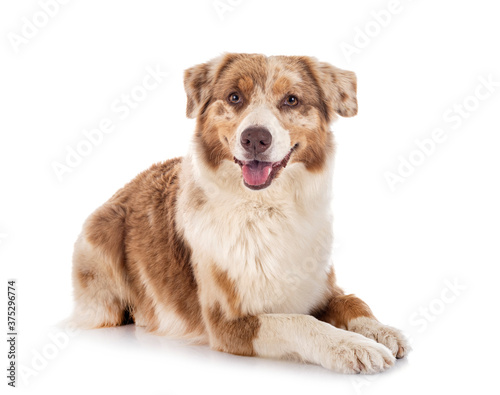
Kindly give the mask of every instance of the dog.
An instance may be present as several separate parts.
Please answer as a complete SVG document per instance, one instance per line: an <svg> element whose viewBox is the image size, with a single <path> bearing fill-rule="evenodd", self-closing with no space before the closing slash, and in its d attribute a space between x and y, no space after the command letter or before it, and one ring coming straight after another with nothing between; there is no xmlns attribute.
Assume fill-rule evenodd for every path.
<svg viewBox="0 0 500 395"><path fill-rule="evenodd" d="M75 301L74 320L85 328L110 327L132 322L156 334L181 338L209 345L212 349L238 355L301 360L343 373L376 373L388 368L409 352L410 346L401 331L378 322L367 304L352 294L346 295L337 284L330 260L333 236L331 211L332 167L335 145L329 126L338 116L349 117L357 115L356 74L306 56L267 56L256 54L225 54L208 62L186 69L184 77L188 118L196 118L196 127L189 155L153 165L121 189L87 219L75 244L73 260L73 277Z"/></svg>

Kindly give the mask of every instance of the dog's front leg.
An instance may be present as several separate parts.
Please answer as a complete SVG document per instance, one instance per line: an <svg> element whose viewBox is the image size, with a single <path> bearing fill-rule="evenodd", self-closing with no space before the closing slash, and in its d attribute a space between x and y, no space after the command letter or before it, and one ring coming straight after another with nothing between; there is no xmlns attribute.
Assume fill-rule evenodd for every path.
<svg viewBox="0 0 500 395"><path fill-rule="evenodd" d="M393 355L398 358L403 358L411 349L407 339L400 330L380 323L374 316L371 310L366 303L354 295L345 295L341 289L336 286L334 286L332 295L324 310L315 315L321 320L325 321L339 328L358 333L366 337L374 340L390 349Z"/></svg>
<svg viewBox="0 0 500 395"><path fill-rule="evenodd" d="M395 358L386 347L372 340L358 334L342 330L308 315L288 314L263 314L252 316L234 316L232 312L225 312L218 302L210 307L206 306L204 314L209 334L210 344L213 349L230 353L242 355L252 355L264 357L283 359L297 359L320 365L338 372L347 373L374 373L382 371L393 365Z"/></svg>
<svg viewBox="0 0 500 395"><path fill-rule="evenodd" d="M310 315L294 314L252 314L248 312L249 301L242 301L242 289L229 275L210 260L203 261L199 259L195 269L195 273L199 287L199 297L203 318L208 335L211 348L232 354L283 359L293 358L317 364L336 371L346 373L373 373L383 371L393 364L395 359L387 347L359 334L339 329Z"/></svg>

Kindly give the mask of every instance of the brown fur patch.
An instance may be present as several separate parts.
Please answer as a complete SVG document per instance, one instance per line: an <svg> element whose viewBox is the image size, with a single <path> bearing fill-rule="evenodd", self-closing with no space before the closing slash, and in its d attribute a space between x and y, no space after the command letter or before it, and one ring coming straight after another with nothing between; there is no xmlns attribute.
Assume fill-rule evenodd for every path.
<svg viewBox="0 0 500 395"><path fill-rule="evenodd" d="M350 321L358 317L368 317L375 318L368 305L360 299L354 295L350 294L351 295L341 295L332 297L327 307L323 313L317 318L327 322L328 322L340 328L346 329Z"/></svg>
<svg viewBox="0 0 500 395"><path fill-rule="evenodd" d="M353 319L359 317L368 317L375 318L371 310L367 304L353 294L345 295L342 289L336 285L335 273L333 267L332 267L329 273L328 279L330 287L330 295L323 306L320 306L311 314L321 320L329 323L339 328L347 329L349 322Z"/></svg>
<svg viewBox="0 0 500 395"><path fill-rule="evenodd" d="M213 278L217 287L222 290L226 297L226 301L231 310L232 314L237 315L241 314L240 305L240 299L238 294L236 290L236 285L233 280L229 278L226 272L220 269L216 265L212 265L211 270Z"/></svg>
<svg viewBox="0 0 500 395"><path fill-rule="evenodd" d="M233 155L227 145L223 144L224 132L223 127L219 130L217 126L209 121L198 121L196 134L197 138L197 148L204 162L213 169L217 169L223 160L227 160L232 161Z"/></svg>
<svg viewBox="0 0 500 395"><path fill-rule="evenodd" d="M110 255L120 260L123 252L123 237L124 225L126 214L126 209L120 204L116 204L111 200L96 210L89 218L85 227L85 234L89 242L95 246L105 251ZM120 196L121 190L114 195L114 198Z"/></svg>
<svg viewBox="0 0 500 395"><path fill-rule="evenodd" d="M304 164L309 171L316 172L323 170L329 155L333 154L334 148L333 135L327 131L321 130L314 130L290 125L289 130L294 143L298 143L298 148L293 156L292 155L291 163L299 162Z"/></svg>
<svg viewBox="0 0 500 395"><path fill-rule="evenodd" d="M91 282L95 279L95 275L93 271L89 269L82 268L82 269L76 271L77 280L81 285L83 288L87 288Z"/></svg>
<svg viewBox="0 0 500 395"><path fill-rule="evenodd" d="M227 54L225 58L220 62L217 68L215 82L213 88L214 96L218 99L225 98L226 94L232 93L227 91L239 86L238 82L244 82L244 84L238 87L242 89L248 88L252 89L256 86L264 87L267 77L267 57L257 54ZM245 82L251 81L251 86L245 86Z"/></svg>
<svg viewBox="0 0 500 395"><path fill-rule="evenodd" d="M229 320L217 301L212 307L208 308L208 312L207 317L209 322L211 335L211 346L218 350L238 355L252 356L255 355L253 347L253 340L257 337L260 324L258 317L254 316L244 316Z"/></svg>
<svg viewBox="0 0 500 395"><path fill-rule="evenodd" d="M188 100L187 99L186 115L190 118L195 118L200 106L206 99L207 92L206 87L210 79L210 64L205 63L196 66L185 71L184 76L184 84Z"/></svg>
<svg viewBox="0 0 500 395"><path fill-rule="evenodd" d="M75 271L81 285L97 280L100 276L121 286L109 290L115 294L116 302L123 311L128 304L132 313L139 313L142 319L141 324L151 331L159 330L159 322L155 310L155 306L159 300L168 308L174 311L182 318L190 332L200 333L204 331L200 307L197 296L197 286L191 265L191 251L177 231L175 220L175 212L179 183L178 176L180 169L181 159L177 158L155 165L138 176L124 188L119 191L103 206L90 217L85 228L87 239L95 248L99 248L108 259L110 267L115 271L115 276L123 272L127 285L122 285L111 273L94 273L96 278L80 275L86 271L82 261L75 262ZM127 287L128 297L120 292L123 286ZM203 197L199 195L199 204L203 204ZM94 271L100 267L95 266Z"/></svg>
<svg viewBox="0 0 500 395"><path fill-rule="evenodd" d="M145 271L150 281L150 285L161 300L168 301L169 306L186 321L189 328L193 331L201 331L203 327L201 319L201 311L197 297L197 286L191 265L191 251L182 238L178 233L175 218L175 211L179 186L178 176L180 169L181 159L177 158L152 167L149 171L143 173L136 179L137 187L130 191L130 204L135 207L127 219L128 230L128 263L139 288L139 270Z"/></svg>
<svg viewBox="0 0 500 395"><path fill-rule="evenodd" d="M289 79L284 76L279 76L276 80L273 85L272 89L272 93L277 96L283 95L290 91L292 85Z"/></svg>
<svg viewBox="0 0 500 395"><path fill-rule="evenodd" d="M248 76L242 76L238 81L236 85L238 89L238 91L249 93L253 92L254 84L252 78Z"/></svg>

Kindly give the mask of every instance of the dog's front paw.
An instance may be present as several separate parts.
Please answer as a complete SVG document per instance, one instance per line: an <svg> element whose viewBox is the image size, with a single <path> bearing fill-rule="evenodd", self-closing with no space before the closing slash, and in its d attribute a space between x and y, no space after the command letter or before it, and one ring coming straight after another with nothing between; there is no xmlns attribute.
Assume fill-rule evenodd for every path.
<svg viewBox="0 0 500 395"><path fill-rule="evenodd" d="M408 354L411 348L407 339L401 331L395 328L382 324L375 319L367 317L358 317L358 318L351 320L348 325L348 330L354 332L358 333L370 339L372 339L384 345L391 350L392 354L397 358L402 358Z"/></svg>
<svg viewBox="0 0 500 395"><path fill-rule="evenodd" d="M385 346L363 336L353 333L345 332L340 340L338 339L327 347L323 356L321 363L324 367L343 373L360 373L369 374L381 372L391 367L394 363L395 359L390 350Z"/></svg>

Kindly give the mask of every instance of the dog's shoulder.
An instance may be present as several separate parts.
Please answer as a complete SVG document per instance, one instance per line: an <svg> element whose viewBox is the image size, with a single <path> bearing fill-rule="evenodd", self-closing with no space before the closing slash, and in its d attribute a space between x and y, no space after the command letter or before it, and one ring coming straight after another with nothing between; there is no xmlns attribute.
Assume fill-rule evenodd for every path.
<svg viewBox="0 0 500 395"><path fill-rule="evenodd" d="M165 161L153 164L151 167L137 175L126 187L133 189L140 188L140 190L134 190L135 194L144 194L148 195L152 192L157 192L164 193L166 190L175 188L178 184L178 179L183 159L181 156L176 158L170 159Z"/></svg>

